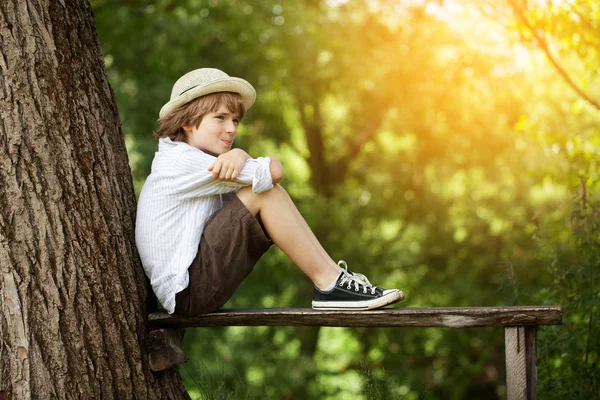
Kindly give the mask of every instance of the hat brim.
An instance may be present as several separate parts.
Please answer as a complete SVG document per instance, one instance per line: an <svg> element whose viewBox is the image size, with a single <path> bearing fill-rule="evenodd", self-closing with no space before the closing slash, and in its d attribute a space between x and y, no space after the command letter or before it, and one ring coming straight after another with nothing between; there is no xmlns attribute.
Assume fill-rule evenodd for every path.
<svg viewBox="0 0 600 400"><path fill-rule="evenodd" d="M165 104L161 109L159 113L159 118L163 118L183 105L201 96L213 93L222 92L231 92L238 93L242 98L242 103L246 112L254 104L256 97L256 92L252 85L244 79L233 77L229 77L224 79L213 81L207 84L195 87L186 91L174 99Z"/></svg>

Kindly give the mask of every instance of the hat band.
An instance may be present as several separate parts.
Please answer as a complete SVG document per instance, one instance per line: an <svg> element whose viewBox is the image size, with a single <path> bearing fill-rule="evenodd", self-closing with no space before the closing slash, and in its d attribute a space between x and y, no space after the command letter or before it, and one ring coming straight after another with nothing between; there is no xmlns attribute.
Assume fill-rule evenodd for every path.
<svg viewBox="0 0 600 400"><path fill-rule="evenodd" d="M180 96L185 93L195 88L196 87L200 86L198 85L194 85L196 86L193 86L185 90L178 95L179 96Z"/></svg>

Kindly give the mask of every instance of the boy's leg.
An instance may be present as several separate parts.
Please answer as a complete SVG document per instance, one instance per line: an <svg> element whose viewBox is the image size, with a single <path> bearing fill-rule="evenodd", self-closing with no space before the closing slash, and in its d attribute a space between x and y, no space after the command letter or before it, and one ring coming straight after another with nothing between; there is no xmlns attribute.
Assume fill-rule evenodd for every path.
<svg viewBox="0 0 600 400"><path fill-rule="evenodd" d="M287 193L281 186L276 185L272 190L258 194L253 193L250 186L245 187L238 191L237 196L254 216L259 215L266 230L273 241L312 281L316 287L323 289L331 285L340 275L341 268L334 262L321 245Z"/></svg>
<svg viewBox="0 0 600 400"><path fill-rule="evenodd" d="M366 310L382 307L400 301L404 298L403 292L397 289L386 290L372 285L364 275L353 273L336 265L320 244L297 209L286 191L277 184L272 190L255 195L248 186L242 189L237 193L238 198L254 216L259 215L267 232L273 241L314 283L312 307L316 309L329 310ZM344 261L339 262L345 266Z"/></svg>

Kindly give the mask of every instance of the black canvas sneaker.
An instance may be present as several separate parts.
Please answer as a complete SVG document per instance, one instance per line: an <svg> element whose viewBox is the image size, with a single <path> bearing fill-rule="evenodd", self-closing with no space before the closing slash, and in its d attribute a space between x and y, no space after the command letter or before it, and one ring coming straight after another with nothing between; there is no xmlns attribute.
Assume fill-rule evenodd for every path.
<svg viewBox="0 0 600 400"><path fill-rule="evenodd" d="M334 288L329 291L323 291L314 286L312 306L313 309L328 310L367 310L379 308L403 300L404 296L403 292L397 289L386 290L372 285L365 275L354 273L348 270L345 262L341 261L337 264L345 267L337 280Z"/></svg>

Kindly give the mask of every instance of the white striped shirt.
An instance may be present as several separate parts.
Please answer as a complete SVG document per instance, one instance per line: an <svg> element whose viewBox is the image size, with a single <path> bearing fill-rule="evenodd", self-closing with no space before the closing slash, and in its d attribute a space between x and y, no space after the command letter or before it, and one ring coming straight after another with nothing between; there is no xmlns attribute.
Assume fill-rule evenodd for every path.
<svg viewBox="0 0 600 400"><path fill-rule="evenodd" d="M236 181L223 181L214 178L208 168L217 158L183 142L174 142L168 138L159 140L159 148L153 160L151 172L142 189L138 203L135 235L137 248L145 271L151 281L152 287L158 299L167 312L173 313L175 308L175 294L188 287L189 279L188 268L196 255L202 234L207 220L223 206L222 194L233 192L242 187L252 185L253 192L258 193L270 190L273 186L270 170L270 158L266 157L247 160Z"/></svg>

